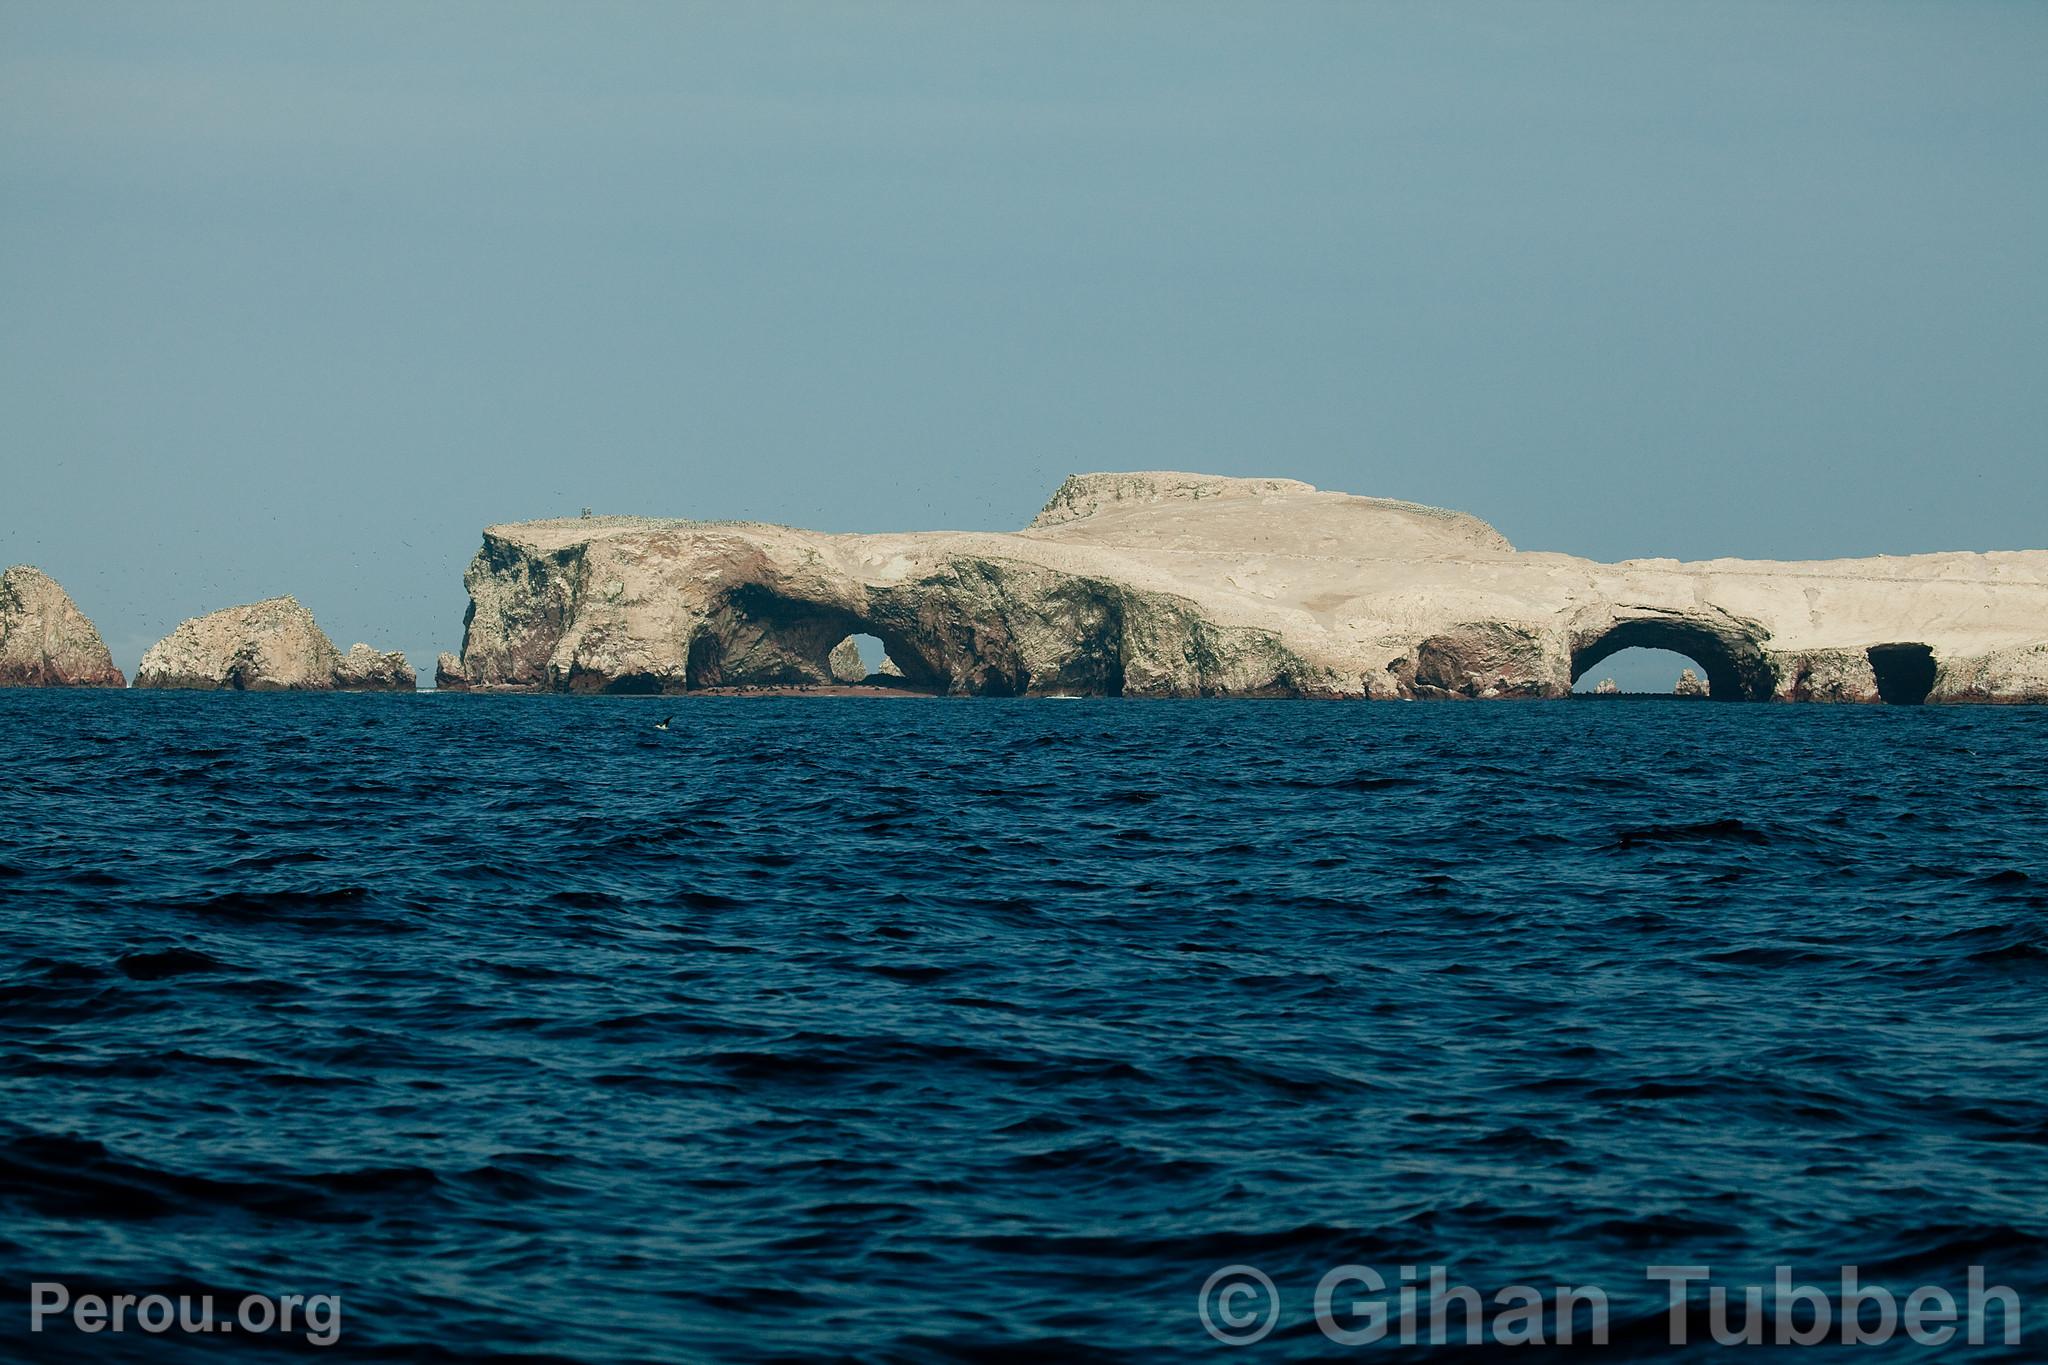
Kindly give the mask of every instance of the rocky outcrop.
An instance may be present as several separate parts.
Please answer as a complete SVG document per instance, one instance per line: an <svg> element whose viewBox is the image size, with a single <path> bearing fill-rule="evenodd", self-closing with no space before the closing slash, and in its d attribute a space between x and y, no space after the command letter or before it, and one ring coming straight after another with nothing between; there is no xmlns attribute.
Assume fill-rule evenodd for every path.
<svg viewBox="0 0 2048 1365"><path fill-rule="evenodd" d="M1419 697L1484 699L1541 697L1551 694L1543 641L1539 633L1509 623L1468 624L1424 639L1416 646L1413 657L1397 660L1390 667L1405 685L1403 693Z"/></svg>
<svg viewBox="0 0 2048 1365"><path fill-rule="evenodd" d="M1984 655L1935 658L1934 682L1925 699L1932 702L2033 703L2048 701L2048 643L1992 651Z"/></svg>
<svg viewBox="0 0 2048 1365"><path fill-rule="evenodd" d="M1880 700L1874 670L1866 650L1815 650L1788 652L1780 656L1773 695L1778 700L1833 702L1873 703Z"/></svg>
<svg viewBox="0 0 2048 1365"><path fill-rule="evenodd" d="M1411 503L1326 492L1289 480L1130 472L1069 478L1023 532L832 535L754 523L588 518L492 526L466 576L471 599L461 655L442 657L440 686L638 692L832 681L832 651L852 633L878 636L906 685L959 694L1088 693L1131 696L1564 697L1576 679L1620 648L1672 648L1696 661L1714 698L1893 701L2048 699L2048 552L1960 553L1810 562L1636 560L1610 565L1559 554L1522 552L1477 518Z"/></svg>
<svg viewBox="0 0 2048 1365"><path fill-rule="evenodd" d="M299 690L414 690L417 678L401 653L383 653L359 642L344 656L316 623L310 611L288 595L187 620L145 654L136 676L136 687L252 691Z"/></svg>
<svg viewBox="0 0 2048 1365"><path fill-rule="evenodd" d="M832 649L827 661L828 673L833 681L844 684L859 684L866 678L867 672L856 642L849 636Z"/></svg>
<svg viewBox="0 0 2048 1365"><path fill-rule="evenodd" d="M1600 679L1594 690L1596 695L1605 696L1614 696L1620 693L1619 685L1612 677Z"/></svg>
<svg viewBox="0 0 2048 1365"><path fill-rule="evenodd" d="M1706 681L1698 676L1692 668L1683 668L1674 688L1674 696L1688 698L1707 698L1711 693Z"/></svg>
<svg viewBox="0 0 2048 1365"><path fill-rule="evenodd" d="M0 574L0 687L124 687L125 680L91 621L83 615L63 588L36 568L19 564Z"/></svg>
<svg viewBox="0 0 2048 1365"><path fill-rule="evenodd" d="M335 671L335 687L339 690L378 691L412 691L417 689L417 676L402 652L377 650L365 643L357 642L340 659Z"/></svg>

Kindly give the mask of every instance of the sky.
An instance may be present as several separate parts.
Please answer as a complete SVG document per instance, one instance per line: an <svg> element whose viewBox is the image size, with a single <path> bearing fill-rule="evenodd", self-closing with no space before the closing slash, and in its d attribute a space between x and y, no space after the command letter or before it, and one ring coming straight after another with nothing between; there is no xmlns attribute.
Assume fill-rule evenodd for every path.
<svg viewBox="0 0 2048 1365"><path fill-rule="evenodd" d="M0 23L0 563L34 562L69 588L126 669L185 616L291 591L337 640L405 649L423 674L461 639L464 568L491 522L597 511L770 520L833 530L1018 528L1068 472L1152 468L1282 477L1475 512L1520 546L1594 556L1807 557L2048 546L2048 9L2033 3L1066 4L5 3Z"/></svg>

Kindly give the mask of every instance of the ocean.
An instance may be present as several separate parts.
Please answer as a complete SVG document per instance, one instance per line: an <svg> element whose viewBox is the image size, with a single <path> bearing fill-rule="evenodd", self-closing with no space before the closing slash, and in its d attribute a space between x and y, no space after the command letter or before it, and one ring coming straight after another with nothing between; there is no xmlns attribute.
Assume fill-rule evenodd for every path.
<svg viewBox="0 0 2048 1365"><path fill-rule="evenodd" d="M1672 1317L1658 1265L1711 1268L1679 1317L1696 1349L1715 1326L1705 1285L1770 1285L1776 1265L1836 1295L1844 1266L1903 1300L1916 1286L2008 1288L2040 1333L2048 1260L2048 710L1598 702L1456 704L11 692L0 710L0 1353L24 1359L739 1360L1442 1359L1443 1346L1340 1343L1315 1316L1318 1284L1349 1266L1330 1305L1354 1329L1364 1267L1395 1290L1434 1268L1492 1301L1502 1286L1599 1286L1609 1298L1606 1359L1666 1358ZM82 1331L61 1312L33 1331L36 1285L67 1295L330 1296L338 1333ZM2019 1359L1994 1308L1985 1345L1949 1344L1941 1359ZM1921 1355L1901 1334L1853 1358Z"/></svg>

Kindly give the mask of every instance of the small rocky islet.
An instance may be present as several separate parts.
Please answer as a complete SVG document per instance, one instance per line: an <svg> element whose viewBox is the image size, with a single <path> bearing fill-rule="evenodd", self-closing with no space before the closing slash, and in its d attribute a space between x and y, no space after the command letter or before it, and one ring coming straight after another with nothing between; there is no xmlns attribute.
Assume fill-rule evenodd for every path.
<svg viewBox="0 0 2048 1365"><path fill-rule="evenodd" d="M359 642L344 655L317 625L310 611L288 595L188 619L144 655L134 681L136 688L253 691L416 691L417 677L402 653L379 651ZM30 566L14 566L0 578L0 687L123 687L127 685L95 627L53 580Z"/></svg>
<svg viewBox="0 0 2048 1365"><path fill-rule="evenodd" d="M413 691L417 685L416 675L401 652L381 652L359 642L344 654L318 626L311 612L289 594L253 604L228 608L185 621L144 655L134 683L137 688L260 691Z"/></svg>
<svg viewBox="0 0 2048 1365"><path fill-rule="evenodd" d="M1493 699L1559 697L1609 654L1635 646L1673 650L1698 661L1676 691L1722 699L1846 702L2048 702L2048 551L1960 552L1828 561L1636 560L1612 564L1516 548L1491 525L1458 511L1320 490L1293 480L1139 471L1072 476L1023 531L840 535L758 523L591 516L490 526L464 578L471 599L460 652L439 656L440 690L666 693L871 687L939 694ZM404 655L358 644L343 654L296 599L282 596L189 619L144 655L135 686L221 690L413 690L417 680ZM0 687L123 686L98 631L54 581L20 565L0 577ZM876 636L888 655L870 676L851 637Z"/></svg>
<svg viewBox="0 0 2048 1365"><path fill-rule="evenodd" d="M61 586L33 566L17 565L0 574L0 687L125 687L126 681L93 623L83 614Z"/></svg>

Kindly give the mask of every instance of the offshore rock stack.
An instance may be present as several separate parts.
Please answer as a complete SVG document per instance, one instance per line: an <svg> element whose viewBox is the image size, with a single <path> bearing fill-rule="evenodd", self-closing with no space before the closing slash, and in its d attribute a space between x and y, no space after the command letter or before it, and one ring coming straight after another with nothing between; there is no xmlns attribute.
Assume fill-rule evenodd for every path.
<svg viewBox="0 0 2048 1365"><path fill-rule="evenodd" d="M868 674L856 643L849 635L835 646L828 657L828 671L833 681L844 684L857 684L863 682Z"/></svg>
<svg viewBox="0 0 2048 1365"><path fill-rule="evenodd" d="M377 651L359 642L345 656L316 624L311 612L289 595L218 611L185 621L144 655L134 684L140 688L264 691L303 690L408 691L416 688L416 677L402 653Z"/></svg>
<svg viewBox="0 0 2048 1365"><path fill-rule="evenodd" d="M33 566L17 565L0 574L0 687L124 687L126 682L94 625L56 582Z"/></svg>

